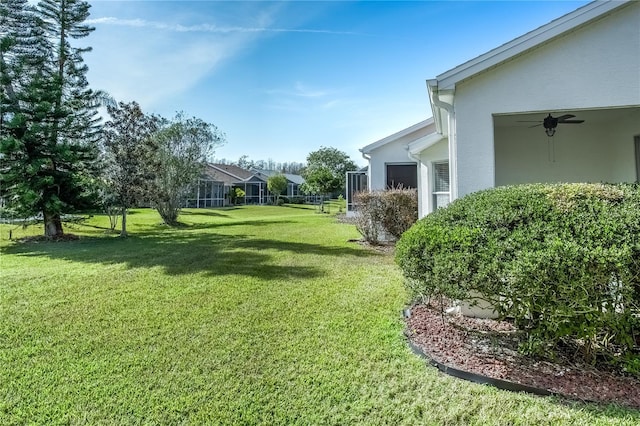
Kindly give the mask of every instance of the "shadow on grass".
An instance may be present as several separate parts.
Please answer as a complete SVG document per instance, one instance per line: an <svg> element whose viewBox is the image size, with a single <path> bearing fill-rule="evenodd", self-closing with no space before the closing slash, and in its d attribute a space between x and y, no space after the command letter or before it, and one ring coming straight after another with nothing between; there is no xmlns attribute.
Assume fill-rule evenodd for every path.
<svg viewBox="0 0 640 426"><path fill-rule="evenodd" d="M229 217L229 215L222 213L225 211L234 210L237 208L224 208L224 210L218 209L203 209L181 210L180 215L189 216L195 216L216 217Z"/></svg>
<svg viewBox="0 0 640 426"><path fill-rule="evenodd" d="M282 207L288 208L295 209L312 210L314 208L316 208L316 206L307 204L284 204Z"/></svg>
<svg viewBox="0 0 640 426"><path fill-rule="evenodd" d="M235 220L227 222L213 222L191 223L179 222L171 226L165 224L160 222L153 224L138 226L135 232L135 235L142 236L153 236L162 233L172 233L172 235L179 236L176 232L196 230L204 230L237 226L254 226L261 227L269 225L286 223L291 224L297 222L290 220L272 220L256 219L254 220L243 220L241 221Z"/></svg>
<svg viewBox="0 0 640 426"><path fill-rule="evenodd" d="M204 273L214 276L246 276L269 280L280 280L307 277L313 278L322 276L332 269L333 258L348 256L360 257L379 256L379 254L354 247L333 247L319 244L301 243L263 239L242 235L228 235L173 232L143 236L137 235L124 239L116 237L85 237L76 242L60 243L45 242L16 244L0 248L1 254L31 257L46 257L82 263L105 264L124 264L129 268L147 268L160 267L169 275ZM310 254L317 258L312 264L293 267L274 264L278 252L291 256Z"/></svg>

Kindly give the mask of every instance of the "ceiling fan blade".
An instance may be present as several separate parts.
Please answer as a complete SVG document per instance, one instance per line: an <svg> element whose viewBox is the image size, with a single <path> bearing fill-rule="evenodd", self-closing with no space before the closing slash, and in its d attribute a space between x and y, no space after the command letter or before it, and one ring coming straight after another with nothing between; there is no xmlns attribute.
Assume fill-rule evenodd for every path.
<svg viewBox="0 0 640 426"><path fill-rule="evenodd" d="M541 126L543 124L541 123L538 124L530 126L528 126L528 128L532 128Z"/></svg>
<svg viewBox="0 0 640 426"><path fill-rule="evenodd" d="M584 122L584 120L565 120L561 121L558 121L559 124L579 124Z"/></svg>
<svg viewBox="0 0 640 426"><path fill-rule="evenodd" d="M559 122L570 118L574 118L576 116L571 114L570 114L566 114L559 117L556 117Z"/></svg>

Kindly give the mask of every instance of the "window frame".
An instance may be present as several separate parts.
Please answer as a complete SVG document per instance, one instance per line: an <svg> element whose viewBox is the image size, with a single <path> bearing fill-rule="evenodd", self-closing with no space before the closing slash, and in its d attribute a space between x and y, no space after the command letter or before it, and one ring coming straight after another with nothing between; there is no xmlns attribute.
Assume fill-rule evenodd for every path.
<svg viewBox="0 0 640 426"><path fill-rule="evenodd" d="M432 211L435 211L439 208L444 207L450 203L451 201L450 164L449 160L443 160L441 161L435 161L431 163L431 176L433 180L431 187L431 193ZM439 185L438 186L439 179L442 179L442 174L439 174L438 166L446 165L447 189L446 191L441 190L437 190ZM448 196L448 200L446 204L442 205L439 205L438 200L439 196L443 196L444 195Z"/></svg>
<svg viewBox="0 0 640 426"><path fill-rule="evenodd" d="M385 189L394 189L401 185L404 190L409 188L414 189L418 189L418 164L415 162L389 162L385 164ZM390 185L389 178L389 167L402 167L406 167L410 166L413 167L415 185L410 185L412 186L405 185L401 182L398 184Z"/></svg>

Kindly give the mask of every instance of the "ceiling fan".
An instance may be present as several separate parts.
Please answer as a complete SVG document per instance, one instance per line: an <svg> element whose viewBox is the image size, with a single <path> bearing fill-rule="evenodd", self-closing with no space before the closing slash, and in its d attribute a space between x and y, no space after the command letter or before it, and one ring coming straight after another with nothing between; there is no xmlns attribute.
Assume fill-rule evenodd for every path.
<svg viewBox="0 0 640 426"><path fill-rule="evenodd" d="M558 117L554 117L550 114L541 121L534 121L539 124L537 124L529 127L536 127L542 125L545 129L545 133L550 137L554 135L558 124L579 124L584 122L584 120L573 120L577 116L570 114L566 114ZM532 122L530 121L520 121L523 122Z"/></svg>

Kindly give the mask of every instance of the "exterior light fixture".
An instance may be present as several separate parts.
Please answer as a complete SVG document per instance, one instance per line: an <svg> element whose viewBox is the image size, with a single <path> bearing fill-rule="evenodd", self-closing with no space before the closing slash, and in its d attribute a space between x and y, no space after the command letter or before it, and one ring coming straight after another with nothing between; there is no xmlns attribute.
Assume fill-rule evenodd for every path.
<svg viewBox="0 0 640 426"><path fill-rule="evenodd" d="M551 127L549 128L545 128L545 133L550 137L554 136L555 132L556 132L556 128L555 127Z"/></svg>

